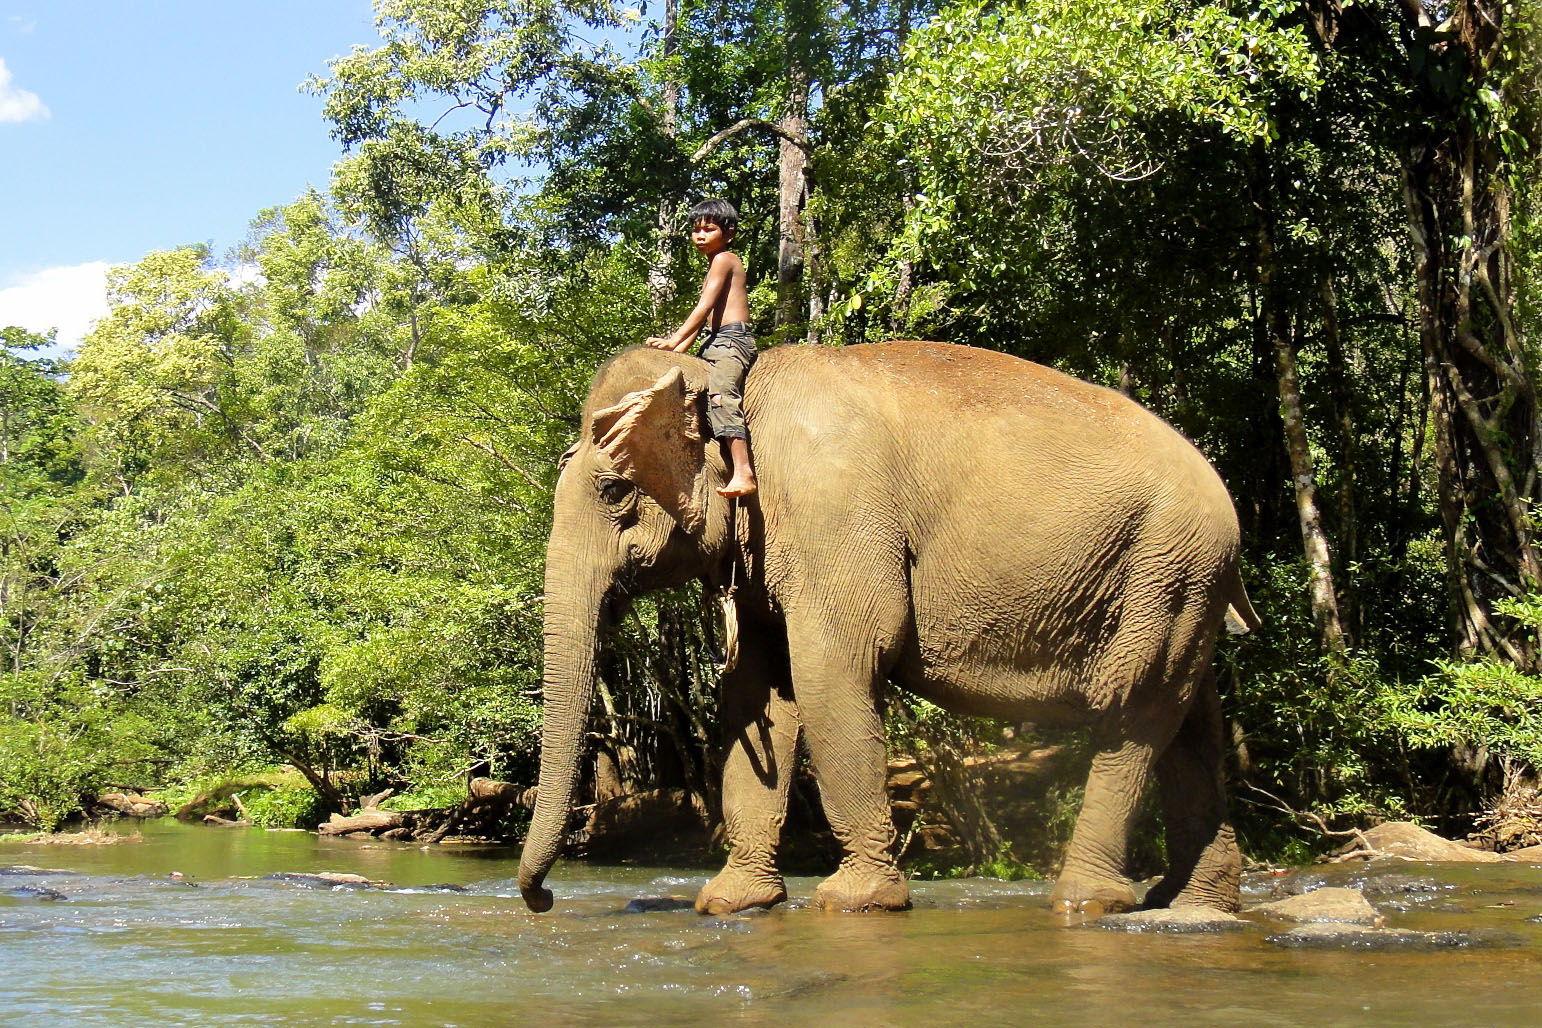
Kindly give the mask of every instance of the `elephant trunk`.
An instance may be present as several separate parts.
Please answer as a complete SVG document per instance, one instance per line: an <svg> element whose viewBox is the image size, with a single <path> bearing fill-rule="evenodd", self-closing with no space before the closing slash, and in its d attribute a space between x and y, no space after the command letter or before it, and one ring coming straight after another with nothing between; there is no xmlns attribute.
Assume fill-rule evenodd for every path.
<svg viewBox="0 0 1542 1028"><path fill-rule="evenodd" d="M609 583L591 569L577 570L577 560L554 561L549 553L544 628L544 706L541 759L536 805L519 868L519 886L527 907L538 913L552 908L552 893L541 885L559 855L576 786L587 718L594 691L601 610Z"/></svg>

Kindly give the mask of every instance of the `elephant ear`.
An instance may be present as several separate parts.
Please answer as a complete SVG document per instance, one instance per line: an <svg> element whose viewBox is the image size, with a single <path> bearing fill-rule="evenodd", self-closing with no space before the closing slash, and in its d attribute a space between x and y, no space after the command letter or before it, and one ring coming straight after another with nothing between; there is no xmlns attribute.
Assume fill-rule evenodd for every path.
<svg viewBox="0 0 1542 1028"><path fill-rule="evenodd" d="M699 394L687 389L681 370L672 367L651 387L626 394L614 405L594 413L592 423L593 439L620 475L662 506L688 532L695 533L704 519L705 457L698 402Z"/></svg>

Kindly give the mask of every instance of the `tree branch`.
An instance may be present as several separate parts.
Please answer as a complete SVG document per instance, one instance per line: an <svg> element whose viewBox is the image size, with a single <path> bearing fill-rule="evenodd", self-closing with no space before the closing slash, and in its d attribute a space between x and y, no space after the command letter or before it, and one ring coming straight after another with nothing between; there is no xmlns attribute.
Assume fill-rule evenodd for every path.
<svg viewBox="0 0 1542 1028"><path fill-rule="evenodd" d="M1344 837L1356 839L1369 852L1375 852L1359 829L1336 830L1330 828L1322 817L1309 811L1298 811L1292 808L1282 799L1272 793L1249 782L1241 782L1244 788L1261 796L1268 800L1269 804L1260 804L1255 801L1248 801L1284 814L1294 819L1298 826L1315 830L1327 837Z"/></svg>
<svg viewBox="0 0 1542 1028"><path fill-rule="evenodd" d="M481 443L470 437L462 435L458 437L464 442L479 450L492 456L505 466L519 474L534 488L542 492L547 491L545 486L532 475L503 454L491 442Z"/></svg>
<svg viewBox="0 0 1542 1028"><path fill-rule="evenodd" d="M774 123L763 119L750 117L743 119L721 130L708 139L690 158L690 164L698 164L718 146L726 140L748 129L754 128L769 132L787 141L807 153L812 153L812 143L803 135L790 133Z"/></svg>

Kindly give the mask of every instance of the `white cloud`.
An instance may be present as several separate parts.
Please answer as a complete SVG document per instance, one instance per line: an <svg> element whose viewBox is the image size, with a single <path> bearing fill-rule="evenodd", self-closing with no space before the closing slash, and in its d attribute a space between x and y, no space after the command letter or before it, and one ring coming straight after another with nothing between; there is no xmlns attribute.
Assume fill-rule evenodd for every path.
<svg viewBox="0 0 1542 1028"><path fill-rule="evenodd" d="M0 58L0 124L22 122L47 119L51 112L36 94L15 86L12 81L13 75L6 66L4 60Z"/></svg>
<svg viewBox="0 0 1542 1028"><path fill-rule="evenodd" d="M10 15L7 19L18 33L25 35L30 35L35 29L37 25L36 19L28 18L18 15Z"/></svg>
<svg viewBox="0 0 1542 1028"><path fill-rule="evenodd" d="M99 261L70 266L56 267L12 278L0 291L0 326L18 326L36 334L45 334L52 329L58 329L56 354L75 351L93 323L107 313L106 276L111 264Z"/></svg>
<svg viewBox="0 0 1542 1028"><path fill-rule="evenodd" d="M227 283L231 288L238 290L245 286L251 285L259 287L265 285L267 280L261 271L260 265L255 262L248 262L238 264L227 269L226 273Z"/></svg>

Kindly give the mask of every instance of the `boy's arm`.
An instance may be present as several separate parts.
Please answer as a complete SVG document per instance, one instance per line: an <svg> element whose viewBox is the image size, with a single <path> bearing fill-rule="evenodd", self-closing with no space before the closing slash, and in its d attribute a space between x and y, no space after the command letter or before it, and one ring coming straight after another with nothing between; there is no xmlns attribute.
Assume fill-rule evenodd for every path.
<svg viewBox="0 0 1542 1028"><path fill-rule="evenodd" d="M676 331L667 337L651 337L646 340L647 344L656 348L681 352L687 350L708 319L714 306L729 287L732 279L732 261L738 259L728 251L723 251L711 262L704 280L700 299L695 307Z"/></svg>

